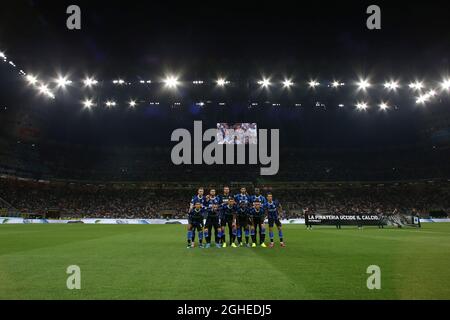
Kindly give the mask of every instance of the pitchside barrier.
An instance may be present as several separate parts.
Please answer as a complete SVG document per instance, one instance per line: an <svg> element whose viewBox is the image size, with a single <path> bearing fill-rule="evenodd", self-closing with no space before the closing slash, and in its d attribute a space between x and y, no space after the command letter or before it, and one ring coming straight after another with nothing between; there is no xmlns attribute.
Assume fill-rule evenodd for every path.
<svg viewBox="0 0 450 320"><path fill-rule="evenodd" d="M189 222L185 219L96 219L92 218L86 219L28 219L13 217L0 217L0 224L75 224L79 223L84 224L181 224L185 225ZM380 221L370 217L374 217L371 215L367 215L365 219L363 214L359 221L351 218L341 219L341 225L357 225L362 223L364 225L378 225ZM336 225L336 220L333 220L334 215L309 215L309 222L314 225ZM282 220L282 224L306 224L305 219L286 219ZM450 218L442 219L434 219L431 218L427 219L420 219L420 223L446 222L450 222ZM419 220L415 217L413 217L413 224L418 224Z"/></svg>
<svg viewBox="0 0 450 320"><path fill-rule="evenodd" d="M386 215L370 214L305 214L305 223L307 226L320 225L347 226L345 225L360 226L377 226L412 227L420 227L421 223L421 219L417 216L413 215L393 214Z"/></svg>
<svg viewBox="0 0 450 320"><path fill-rule="evenodd" d="M309 225L355 225L377 225L384 224L383 220L377 215L341 215L319 214L305 214L305 223Z"/></svg>

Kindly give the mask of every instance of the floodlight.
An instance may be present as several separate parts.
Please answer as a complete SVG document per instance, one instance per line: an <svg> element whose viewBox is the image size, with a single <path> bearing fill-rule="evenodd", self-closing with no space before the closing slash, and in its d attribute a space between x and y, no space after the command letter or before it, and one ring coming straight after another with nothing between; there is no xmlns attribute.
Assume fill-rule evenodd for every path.
<svg viewBox="0 0 450 320"><path fill-rule="evenodd" d="M360 79L358 83L357 83L359 91L360 90L361 90L365 91L367 88L371 86L371 85L367 79Z"/></svg>
<svg viewBox="0 0 450 320"><path fill-rule="evenodd" d="M450 88L450 79L444 79L442 83L441 82L441 87L445 90L449 90Z"/></svg>
<svg viewBox="0 0 450 320"><path fill-rule="evenodd" d="M315 87L320 85L320 83L315 80L312 80L308 82L309 87L311 88L315 88Z"/></svg>
<svg viewBox="0 0 450 320"><path fill-rule="evenodd" d="M424 86L422 82L416 81L417 82L412 82L409 84L409 88L410 88L417 91L422 89L423 87L424 89Z"/></svg>
<svg viewBox="0 0 450 320"><path fill-rule="evenodd" d="M262 80L258 81L258 83L261 87L266 88L270 86L271 84L270 79L264 78Z"/></svg>
<svg viewBox="0 0 450 320"><path fill-rule="evenodd" d="M92 100L90 99L85 99L83 102L84 108L90 109L93 105L94 105Z"/></svg>
<svg viewBox="0 0 450 320"><path fill-rule="evenodd" d="M365 110L369 107L368 106L366 102L360 102L356 104L357 109L360 110Z"/></svg>
<svg viewBox="0 0 450 320"><path fill-rule="evenodd" d="M289 88L294 85L293 81L290 79L285 79L282 83L284 88L290 89Z"/></svg>
<svg viewBox="0 0 450 320"><path fill-rule="evenodd" d="M333 81L331 85L333 88L336 88L340 86L341 84L340 85L339 81Z"/></svg>
<svg viewBox="0 0 450 320"><path fill-rule="evenodd" d="M390 82L385 82L384 87L389 90L394 90L394 91L399 88L399 85L397 81L388 81Z"/></svg>
<svg viewBox="0 0 450 320"><path fill-rule="evenodd" d="M83 82L85 86L90 87L98 84L98 81L93 78L88 78L90 77L86 78Z"/></svg>
<svg viewBox="0 0 450 320"><path fill-rule="evenodd" d="M223 78L219 78L216 82L218 86L224 87L228 82L229 81L225 81L227 80Z"/></svg>
<svg viewBox="0 0 450 320"><path fill-rule="evenodd" d="M27 80L29 84L34 85L38 82L38 81L37 77L30 74L26 76L26 80Z"/></svg>
<svg viewBox="0 0 450 320"><path fill-rule="evenodd" d="M429 95L427 94L423 94L421 95L416 99L416 103L419 104L423 104L429 100Z"/></svg>
<svg viewBox="0 0 450 320"><path fill-rule="evenodd" d="M111 107L116 106L116 102L112 100L108 100L107 102L106 100L106 105L107 107Z"/></svg>
<svg viewBox="0 0 450 320"><path fill-rule="evenodd" d="M173 76L168 76L164 81L166 87L171 88L176 88L178 86L179 82L177 77Z"/></svg>
<svg viewBox="0 0 450 320"><path fill-rule="evenodd" d="M55 81L57 85L57 87L64 88L68 85L69 85L73 82L72 81L67 79L67 77L59 76Z"/></svg>
<svg viewBox="0 0 450 320"><path fill-rule="evenodd" d="M389 109L389 105L387 103L383 102L379 105L380 110L385 111L385 110Z"/></svg>

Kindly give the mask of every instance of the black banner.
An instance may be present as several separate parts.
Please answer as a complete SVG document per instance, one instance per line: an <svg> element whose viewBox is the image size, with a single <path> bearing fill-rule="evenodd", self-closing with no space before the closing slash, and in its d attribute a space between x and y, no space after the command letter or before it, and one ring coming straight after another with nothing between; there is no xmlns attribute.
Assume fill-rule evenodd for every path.
<svg viewBox="0 0 450 320"><path fill-rule="evenodd" d="M348 215L340 214L305 214L305 224L308 225L379 225L384 223L381 217L375 214L346 214Z"/></svg>
<svg viewBox="0 0 450 320"><path fill-rule="evenodd" d="M366 301L360 300L355 301L341 300L309 300L305 301L293 300L286 301L280 300L262 300L255 302L248 300L229 301L231 300L216 301L210 300L186 301L156 300L150 301L138 300L115 301L111 300L107 301L98 300L92 301L70 301L30 300L14 301L0 301L0 309L5 312L9 309L11 313L26 316L45 315L46 319L66 320L83 317L87 313L96 315L97 311L99 316L123 317L140 315L152 309L151 313L167 320L172 319L180 320L187 319L258 319L265 320L285 318L289 319L292 314L302 309L305 313L313 310L326 317L334 317L339 307L347 310L362 311L350 313L345 316L350 319L360 319L362 313L368 310L389 310L391 315L400 310L403 316L427 316L425 312L432 310L447 312L449 305L448 301L410 301L370 300ZM68 309L71 313L71 317L61 317ZM201 310L210 310L209 314Z"/></svg>

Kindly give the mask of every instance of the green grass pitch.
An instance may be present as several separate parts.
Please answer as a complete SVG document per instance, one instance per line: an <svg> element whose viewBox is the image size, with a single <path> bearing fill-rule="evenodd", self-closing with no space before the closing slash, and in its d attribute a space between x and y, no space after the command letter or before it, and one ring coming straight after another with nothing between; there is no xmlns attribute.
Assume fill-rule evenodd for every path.
<svg viewBox="0 0 450 320"><path fill-rule="evenodd" d="M346 226L341 230L323 227L308 231L301 225L285 225L284 230L287 248L235 248L185 249L186 228L180 225L0 225L0 299L450 299L450 224L445 223L423 224L423 229L378 229L370 226L362 230ZM66 268L70 265L78 265L81 269L81 290L68 290L66 286ZM366 284L368 275L365 271L369 265L378 265L381 269L381 290L368 290Z"/></svg>

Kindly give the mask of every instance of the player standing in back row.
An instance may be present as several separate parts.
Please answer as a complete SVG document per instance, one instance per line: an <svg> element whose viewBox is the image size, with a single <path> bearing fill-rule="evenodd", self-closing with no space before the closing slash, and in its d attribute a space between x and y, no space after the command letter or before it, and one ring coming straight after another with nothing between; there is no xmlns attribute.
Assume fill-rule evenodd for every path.
<svg viewBox="0 0 450 320"><path fill-rule="evenodd" d="M257 239L257 234L259 234L260 243L261 247L266 247L265 242L264 244L265 238L265 227L264 223L265 217L265 209L261 205L260 201L255 201L253 204L253 209L252 207L250 211L251 223L251 226L252 247L256 247Z"/></svg>
<svg viewBox="0 0 450 320"><path fill-rule="evenodd" d="M236 214L237 208L234 201L234 198L230 196L227 202L222 204L221 207L220 223L222 228L221 233L222 237L221 241L224 248L227 246L226 239L226 226L228 225L230 241L229 239L230 246L235 242L236 232Z"/></svg>
<svg viewBox="0 0 450 320"><path fill-rule="evenodd" d="M237 205L238 205L242 202L244 202L248 204L250 201L250 196L248 195L245 187L241 187L240 189L240 193L235 195L234 198Z"/></svg>
<svg viewBox="0 0 450 320"><path fill-rule="evenodd" d="M261 207L265 207L264 206L267 201L266 199L262 194L261 196L260 190L259 188L255 188L254 191L254 196L253 194L250 198L250 200L252 204L256 202L260 202L261 206Z"/></svg>
<svg viewBox="0 0 450 320"><path fill-rule="evenodd" d="M244 245L242 241L242 234L244 233L245 235L246 247L249 247L249 212L248 203L241 201L238 206L236 214L237 237L239 246L243 247ZM235 243L232 243L232 247L236 247Z"/></svg>
<svg viewBox="0 0 450 320"><path fill-rule="evenodd" d="M224 186L223 190L223 194L220 196L219 197L219 203L220 205L225 204L225 205L227 204L230 197L231 197L230 190L228 186Z"/></svg>
<svg viewBox="0 0 450 320"><path fill-rule="evenodd" d="M283 239L282 226L281 222L279 218L279 213L281 209L281 206L277 200L273 200L273 197L271 193L267 193L267 201L265 207L268 215L269 229L270 245L271 249L274 245L274 236L273 229L274 223L277 227L280 241L280 245L284 248L285 246Z"/></svg>
<svg viewBox="0 0 450 320"><path fill-rule="evenodd" d="M215 243L217 248L220 248L221 228L219 218L220 214L219 207L218 203L213 202L206 210L206 216L207 214L206 221L204 230L204 234L206 241L206 248L210 248L211 244L211 238L214 229L215 237Z"/></svg>

